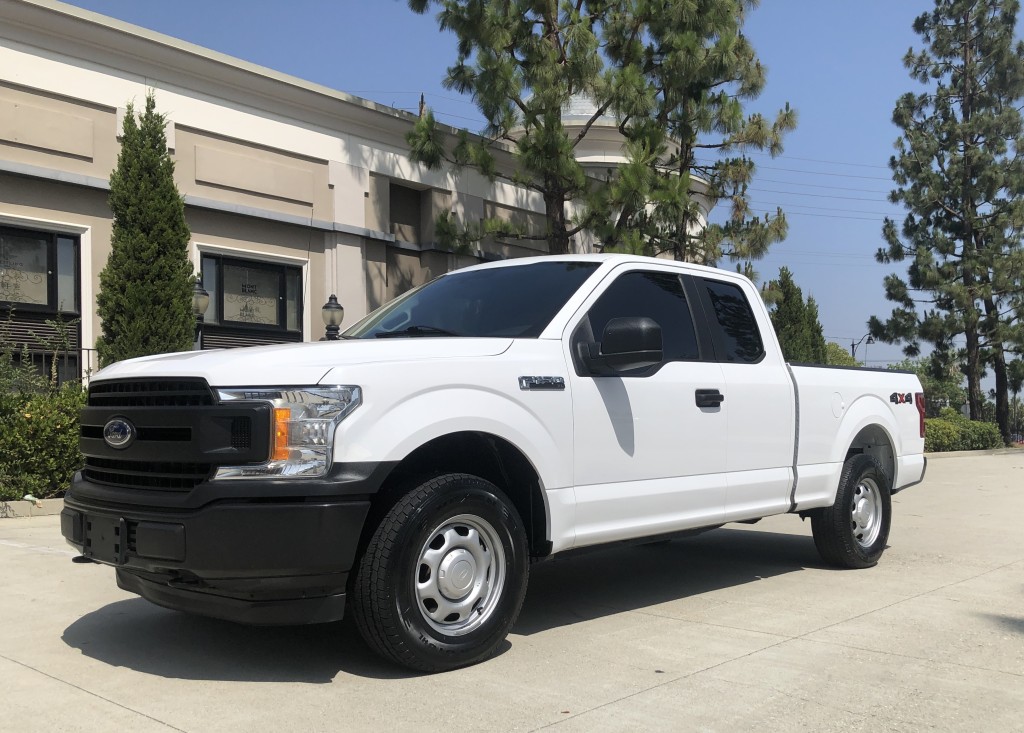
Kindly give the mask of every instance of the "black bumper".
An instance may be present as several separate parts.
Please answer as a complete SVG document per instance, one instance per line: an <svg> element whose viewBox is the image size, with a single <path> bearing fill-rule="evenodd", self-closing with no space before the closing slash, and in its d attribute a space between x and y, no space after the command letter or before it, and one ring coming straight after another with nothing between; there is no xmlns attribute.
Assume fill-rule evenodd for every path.
<svg viewBox="0 0 1024 733"><path fill-rule="evenodd" d="M164 607L245 623L264 624L321 623L343 617L346 588L370 502L387 467L354 472L348 467L337 467L325 480L207 481L188 493L206 499L199 507L186 500L173 507L152 493L152 503L144 500L147 493L94 484L76 475L61 516L61 532L68 542L94 561L116 567L118 585Z"/></svg>

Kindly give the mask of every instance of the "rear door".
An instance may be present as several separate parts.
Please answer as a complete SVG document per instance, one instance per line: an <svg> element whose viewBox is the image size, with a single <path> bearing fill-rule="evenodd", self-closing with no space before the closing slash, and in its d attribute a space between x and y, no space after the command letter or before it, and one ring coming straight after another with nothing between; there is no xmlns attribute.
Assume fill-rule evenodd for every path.
<svg viewBox="0 0 1024 733"><path fill-rule="evenodd" d="M723 273L722 277L695 277L693 281L702 301L712 333L716 358L723 372L728 420L726 469L728 486L725 519L730 520L750 518L789 511L794 476L796 401L792 379L778 346L766 310L746 279L732 278Z"/></svg>

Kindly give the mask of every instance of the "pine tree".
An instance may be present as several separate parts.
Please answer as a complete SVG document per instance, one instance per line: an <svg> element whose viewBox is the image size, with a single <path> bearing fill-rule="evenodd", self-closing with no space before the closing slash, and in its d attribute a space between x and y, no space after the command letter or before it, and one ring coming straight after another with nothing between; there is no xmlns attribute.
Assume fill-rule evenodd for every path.
<svg viewBox="0 0 1024 733"><path fill-rule="evenodd" d="M906 279L894 273L885 279L886 297L898 305L886 321L873 317L869 325L873 336L889 342L905 341L907 356L917 356L921 341L930 342L942 364L962 362L971 420L982 420L984 400L980 382L987 365L995 376L996 418L1005 441L1009 439L1009 411L1006 354L1008 345L1021 342L1021 275L1024 264L1020 235L1024 221L1024 161L1019 157L1024 130L1020 108L1024 93L1024 44L1014 40L1018 0L936 0L934 10L915 19L914 28L926 45L922 51L909 50L903 61L913 79L930 88L925 93L907 93L898 100L892 119L902 132L890 164L897 187L889 197L909 210L901 228L888 218L882 228L887 247L878 251L879 262L910 261ZM962 336L966 344L961 348L954 340Z"/></svg>
<svg viewBox="0 0 1024 733"><path fill-rule="evenodd" d="M741 29L746 12L757 0L698 0L682 3L671 0L550 0L409 0L410 7L418 13L438 5L440 28L453 31L459 39L458 56L445 81L447 87L471 95L485 118L484 140L473 142L465 132L449 151L431 113L423 114L409 137L413 159L435 168L446 161L457 166L473 166L492 178L499 175L492 155L493 143L505 143L514 149L517 169L509 178L540 193L545 203L548 250L553 254L568 252L571 237L588 228L606 247L713 264L724 256L739 261L759 258L787 233L782 211L765 220L750 215L747 187L754 173L754 164L743 152L750 149L780 153L782 135L795 125L795 113L787 107L771 123L759 115L744 116L741 103L757 97L764 85L764 71ZM601 116L615 116L625 140L628 163L599 177L587 176L573 153ZM591 98L597 109L579 134L569 135L562 124L563 108L574 94ZM711 202L728 199L732 207L728 223L704 228L693 180ZM567 206L573 200L581 204L578 216L570 221ZM725 153L715 161L698 158L698 153L710 154Z"/></svg>
<svg viewBox="0 0 1024 733"><path fill-rule="evenodd" d="M784 357L787 361L796 362L824 364L828 362L828 354L816 303L812 297L805 302L802 291L795 283L788 268L781 267L778 280L769 283L768 288L771 292L774 305L770 314Z"/></svg>
<svg viewBox="0 0 1024 733"><path fill-rule="evenodd" d="M572 152L582 138L570 138L562 122L562 109L574 94L592 93L599 83L602 64L595 24L606 14L608 2L591 3L599 17L567 3L538 3L527 0L409 0L409 5L416 13L424 13L431 4L440 6L439 23L442 30L452 30L458 38L458 57L444 81L445 87L472 96L485 120L484 140L472 140L464 130L454 148L446 151L434 115L427 109L408 136L412 158L434 169L447 162L458 167L473 166L491 178L500 176L493 157L494 143L513 147L518 169L506 178L539 193L544 200L548 251L554 255L568 252L571 238L584 227L568 220L567 203L582 195L587 186L586 175ZM592 117L591 125L606 108L607 104Z"/></svg>
<svg viewBox="0 0 1024 733"><path fill-rule="evenodd" d="M783 135L796 127L796 113L787 105L772 118L744 114L743 103L758 98L765 85L766 71L742 30L747 11L757 5L757 0L655 0L635 4L643 22L640 44L627 22L610 25L608 55L627 70L639 69L639 77L627 73L611 90L613 107L621 119L620 129L627 137L628 164L613 174L606 207L613 215L600 234L609 247L623 241L625 249L651 255L669 254L675 259L714 265L724 258L735 262L761 259L772 244L785 238L789 226L781 209L763 219L752 214L747 188L754 178L755 164L747 154L750 150L781 154ZM704 224L697 193L713 206L725 201L731 210L725 223Z"/></svg>
<svg viewBox="0 0 1024 733"><path fill-rule="evenodd" d="M113 216L111 251L101 275L97 301L103 329L97 343L101 365L106 365L127 358L189 349L192 342L195 321L191 308L191 292L194 280L188 254L190 232L185 220L184 203L173 178L174 164L167 150L164 115L156 113L154 96L151 92L146 99L145 110L137 121L132 103L128 104L122 132L122 146L116 166L110 177L109 203Z"/></svg>

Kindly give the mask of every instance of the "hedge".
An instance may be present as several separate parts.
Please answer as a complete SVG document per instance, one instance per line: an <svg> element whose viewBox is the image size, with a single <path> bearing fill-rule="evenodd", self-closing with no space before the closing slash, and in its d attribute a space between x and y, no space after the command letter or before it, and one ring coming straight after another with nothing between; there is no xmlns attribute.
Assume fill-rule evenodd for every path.
<svg viewBox="0 0 1024 733"><path fill-rule="evenodd" d="M0 392L0 422L3 426L0 436L0 500L15 500L29 494L41 499L60 495L69 485L73 474L82 466L82 456L79 450L78 413L85 403L86 393L79 384L73 383L39 392Z"/></svg>
<svg viewBox="0 0 1024 733"><path fill-rule="evenodd" d="M1003 447L1003 441L997 425L987 422L973 421L948 408L943 408L940 417L926 419L926 428L925 451L930 452L941 452L965 450L983 450Z"/></svg>

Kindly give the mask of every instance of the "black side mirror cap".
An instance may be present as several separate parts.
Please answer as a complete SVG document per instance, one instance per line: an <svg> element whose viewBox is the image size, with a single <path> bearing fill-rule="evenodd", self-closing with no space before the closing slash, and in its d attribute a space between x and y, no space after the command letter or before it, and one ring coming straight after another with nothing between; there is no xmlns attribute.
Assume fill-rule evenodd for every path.
<svg viewBox="0 0 1024 733"><path fill-rule="evenodd" d="M624 317L610 320L606 325L600 344L585 344L581 354L584 362L592 374L610 376L625 372L630 372L657 366L663 362L663 340L661 326L652 319L645 317Z"/></svg>

